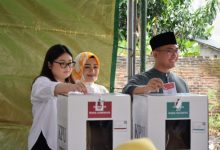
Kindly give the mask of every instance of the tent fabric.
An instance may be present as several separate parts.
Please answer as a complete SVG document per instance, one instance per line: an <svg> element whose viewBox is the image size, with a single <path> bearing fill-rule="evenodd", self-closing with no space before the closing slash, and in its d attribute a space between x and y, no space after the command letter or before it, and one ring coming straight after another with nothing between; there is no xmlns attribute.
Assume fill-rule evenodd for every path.
<svg viewBox="0 0 220 150"><path fill-rule="evenodd" d="M45 54L49 47L55 44L60 43L69 47L72 51L74 57L79 53L83 51L91 51L99 57L101 62L101 68L98 82L110 89L110 78L114 32L115 0L58 0L60 1L44 0L33 1L27 0L21 0L17 1L11 0L2 0L0 3L0 73L0 80L1 84L0 89L0 141L1 149L13 149L20 150L27 149L27 138L30 127L32 123L32 118L30 97L31 85L33 80L40 72L43 62Z"/></svg>

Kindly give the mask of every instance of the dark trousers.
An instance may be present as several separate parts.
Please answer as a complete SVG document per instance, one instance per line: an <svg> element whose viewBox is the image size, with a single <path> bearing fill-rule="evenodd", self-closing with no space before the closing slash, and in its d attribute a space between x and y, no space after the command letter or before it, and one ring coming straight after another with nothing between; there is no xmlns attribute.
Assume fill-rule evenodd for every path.
<svg viewBox="0 0 220 150"><path fill-rule="evenodd" d="M36 142L32 148L31 150L51 150L48 145L46 140L42 133L43 132L41 132Z"/></svg>

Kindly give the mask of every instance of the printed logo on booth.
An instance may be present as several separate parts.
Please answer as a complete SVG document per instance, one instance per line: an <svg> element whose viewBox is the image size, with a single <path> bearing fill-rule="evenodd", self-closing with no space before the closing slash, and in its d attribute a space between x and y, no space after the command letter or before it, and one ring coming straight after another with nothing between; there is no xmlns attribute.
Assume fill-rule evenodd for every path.
<svg viewBox="0 0 220 150"><path fill-rule="evenodd" d="M112 118L112 102L106 101L101 101L96 102L88 102L88 118Z"/></svg>

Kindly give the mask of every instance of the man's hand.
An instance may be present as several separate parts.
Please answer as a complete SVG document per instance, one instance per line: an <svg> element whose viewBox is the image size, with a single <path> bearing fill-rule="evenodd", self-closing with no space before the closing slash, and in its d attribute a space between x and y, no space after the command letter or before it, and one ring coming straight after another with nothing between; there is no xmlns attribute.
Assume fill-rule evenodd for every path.
<svg viewBox="0 0 220 150"><path fill-rule="evenodd" d="M159 78L152 78L152 80L151 78L145 87L145 92L144 93L159 92L159 89L162 88L163 88L163 84L164 84L162 80Z"/></svg>
<svg viewBox="0 0 220 150"><path fill-rule="evenodd" d="M163 82L160 78L154 78L150 79L148 83L144 86L140 86L136 87L133 91L133 94L147 94L153 92L159 92L159 89L162 88L164 83Z"/></svg>

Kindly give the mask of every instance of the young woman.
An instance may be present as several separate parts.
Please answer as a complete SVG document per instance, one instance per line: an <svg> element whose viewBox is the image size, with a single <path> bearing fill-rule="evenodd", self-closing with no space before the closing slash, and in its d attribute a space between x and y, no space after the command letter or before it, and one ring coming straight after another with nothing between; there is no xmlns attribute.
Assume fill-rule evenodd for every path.
<svg viewBox="0 0 220 150"><path fill-rule="evenodd" d="M100 94L109 93L107 89L103 86L95 83L97 81L99 73L100 67L100 62L97 56L94 54L90 52L83 52L79 54L78 54L75 59L75 65L73 69L73 73L72 74L75 81L77 82L81 81L82 82L86 85L88 93L93 93Z"/></svg>
<svg viewBox="0 0 220 150"><path fill-rule="evenodd" d="M75 84L75 83L71 76L72 68L75 62L73 60L72 55L70 51L66 46L59 44L53 46L47 51L43 65L42 70L40 74L33 82L31 94L32 111L33 117L33 122L28 139L28 149L35 150L57 150L57 95L67 93L71 91L76 91L84 93L87 93L87 89L83 83L79 82Z"/></svg>

